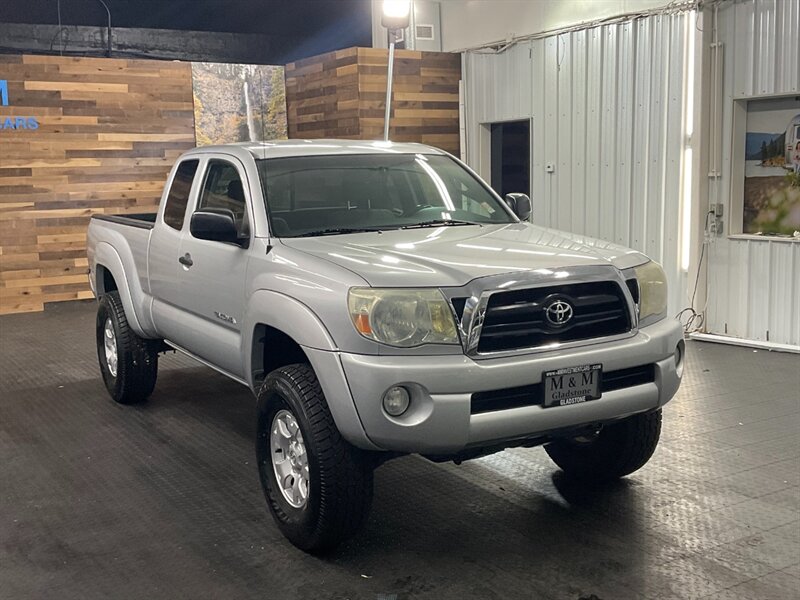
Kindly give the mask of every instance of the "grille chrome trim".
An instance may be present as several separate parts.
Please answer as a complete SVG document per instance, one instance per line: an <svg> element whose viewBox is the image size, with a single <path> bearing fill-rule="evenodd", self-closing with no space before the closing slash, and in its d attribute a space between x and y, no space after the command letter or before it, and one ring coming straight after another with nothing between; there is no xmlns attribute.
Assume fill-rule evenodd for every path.
<svg viewBox="0 0 800 600"><path fill-rule="evenodd" d="M626 273L610 265L584 266L566 267L558 270L540 269L523 272L515 272L478 278L459 288L443 288L442 291L447 298L457 324L465 354L476 360L552 351L615 341L634 337L638 332L638 313L629 288L626 282ZM612 281L617 283L625 300L631 325L630 330L620 334L523 348L485 352L477 352L486 315L489 299L494 293L572 284ZM466 298L460 320L453 304L453 299Z"/></svg>

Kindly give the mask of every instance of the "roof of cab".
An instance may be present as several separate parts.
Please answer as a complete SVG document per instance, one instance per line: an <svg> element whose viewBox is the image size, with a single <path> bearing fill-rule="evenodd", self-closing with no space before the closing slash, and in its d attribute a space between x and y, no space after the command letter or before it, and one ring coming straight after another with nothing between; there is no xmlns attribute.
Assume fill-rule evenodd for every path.
<svg viewBox="0 0 800 600"><path fill-rule="evenodd" d="M244 142L221 145L204 146L191 150L186 154L201 154L216 152L227 154L240 155L247 153L258 159L280 158L284 157L355 154L446 154L441 149L417 143L403 143L363 140L324 139L306 140L291 139L260 142Z"/></svg>

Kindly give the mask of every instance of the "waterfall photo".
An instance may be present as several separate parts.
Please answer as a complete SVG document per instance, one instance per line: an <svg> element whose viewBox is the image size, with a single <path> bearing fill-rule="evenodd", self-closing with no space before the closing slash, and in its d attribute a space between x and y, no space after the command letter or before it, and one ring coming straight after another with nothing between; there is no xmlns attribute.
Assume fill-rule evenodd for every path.
<svg viewBox="0 0 800 600"><path fill-rule="evenodd" d="M236 142L263 141L287 138L287 132L284 69L280 66L192 62L192 71L196 141L198 146Z"/></svg>

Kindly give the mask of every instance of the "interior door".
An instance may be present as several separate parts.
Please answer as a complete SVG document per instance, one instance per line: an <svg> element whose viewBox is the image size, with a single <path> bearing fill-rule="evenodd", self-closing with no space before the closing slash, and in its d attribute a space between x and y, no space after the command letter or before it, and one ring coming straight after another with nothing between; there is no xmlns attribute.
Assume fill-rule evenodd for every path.
<svg viewBox="0 0 800 600"><path fill-rule="evenodd" d="M524 193L530 196L530 122L526 120L491 124L491 184L495 191L503 197L509 193Z"/></svg>
<svg viewBox="0 0 800 600"><path fill-rule="evenodd" d="M244 315L245 279L249 247L252 243L252 206L246 175L242 164L234 157L212 156L206 163L194 211L231 211L244 245L197 239L187 230L182 239L178 260L182 310L188 323L181 335L181 341L175 341L191 352L235 376L243 377L241 354L241 327Z"/></svg>

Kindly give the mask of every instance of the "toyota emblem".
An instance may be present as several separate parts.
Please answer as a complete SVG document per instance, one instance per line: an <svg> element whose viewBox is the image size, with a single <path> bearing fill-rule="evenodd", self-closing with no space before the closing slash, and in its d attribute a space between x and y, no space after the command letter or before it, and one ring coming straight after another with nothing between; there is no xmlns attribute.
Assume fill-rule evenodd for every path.
<svg viewBox="0 0 800 600"><path fill-rule="evenodd" d="M557 327L560 327L565 325L572 319L574 311L572 305L565 301L560 299L556 299L548 304L544 310L545 317L550 324Z"/></svg>

